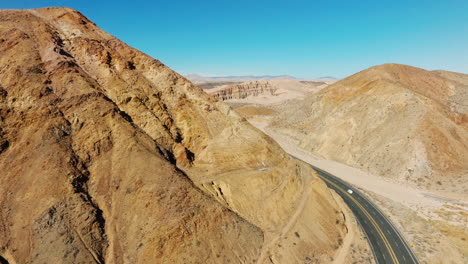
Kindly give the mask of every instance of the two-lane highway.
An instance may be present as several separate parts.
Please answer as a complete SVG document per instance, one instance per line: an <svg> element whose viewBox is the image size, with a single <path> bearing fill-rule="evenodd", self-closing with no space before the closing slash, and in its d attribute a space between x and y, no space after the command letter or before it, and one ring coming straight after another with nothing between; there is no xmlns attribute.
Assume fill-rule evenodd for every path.
<svg viewBox="0 0 468 264"><path fill-rule="evenodd" d="M316 170L320 177L324 180L328 187L334 190L340 195L356 217L359 223L363 229L366 235L375 257L377 263L381 264L386 263L399 263L403 264L410 263L419 263L415 255L395 226L391 222L374 204L361 193L349 184L325 171L311 165Z"/></svg>

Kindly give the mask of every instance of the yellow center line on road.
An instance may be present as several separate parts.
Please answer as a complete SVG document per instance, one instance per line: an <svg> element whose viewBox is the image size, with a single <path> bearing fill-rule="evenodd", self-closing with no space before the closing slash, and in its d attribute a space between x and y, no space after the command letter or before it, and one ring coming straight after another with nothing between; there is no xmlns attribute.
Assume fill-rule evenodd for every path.
<svg viewBox="0 0 468 264"><path fill-rule="evenodd" d="M362 205L349 194L344 190L331 181L322 176L318 174L320 178L331 184L348 196L351 200L353 200L356 204L364 213L370 220L373 225L376 229L384 242L392 258L393 262L399 264L399 262L390 244L383 233L383 232L372 217Z"/></svg>

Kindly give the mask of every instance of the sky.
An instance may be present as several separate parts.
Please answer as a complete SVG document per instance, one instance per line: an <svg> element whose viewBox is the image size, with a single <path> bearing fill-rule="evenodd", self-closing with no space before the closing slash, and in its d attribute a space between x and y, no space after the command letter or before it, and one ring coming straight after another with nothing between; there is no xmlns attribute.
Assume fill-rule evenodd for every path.
<svg viewBox="0 0 468 264"><path fill-rule="evenodd" d="M65 6L77 9L104 30L132 46L159 60L181 74L197 73L206 76L256 75L281 75L286 74L301 78L316 78L326 76L341 78L375 65L386 63L402 63L431 70L440 69L468 73L468 0L308 0L304 1L290 0L184 0L155 0L151 1L133 0L92 0L0 0L0 8L14 9Z"/></svg>

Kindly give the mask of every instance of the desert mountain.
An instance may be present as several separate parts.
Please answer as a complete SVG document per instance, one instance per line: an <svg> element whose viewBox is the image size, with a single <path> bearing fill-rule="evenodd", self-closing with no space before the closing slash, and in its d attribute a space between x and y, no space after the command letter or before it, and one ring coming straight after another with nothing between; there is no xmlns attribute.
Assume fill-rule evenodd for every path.
<svg viewBox="0 0 468 264"><path fill-rule="evenodd" d="M302 101L277 109L281 116L272 126L282 133L290 135L297 139L302 147L328 158L367 170L378 175L389 177L405 183L409 182L428 189L455 191L459 193L467 193L466 178L468 171L468 75L442 71L428 71L410 66L395 64L385 64L359 72L330 86Z"/></svg>
<svg viewBox="0 0 468 264"><path fill-rule="evenodd" d="M291 79L275 79L273 80L262 80L250 81L239 84L229 84L210 89L205 89L206 92L216 98L224 101L233 102L264 104L276 103L288 100L304 98L308 94L317 92L328 85L331 81L299 81Z"/></svg>
<svg viewBox="0 0 468 264"><path fill-rule="evenodd" d="M47 8L34 10L0 10L0 261L10 263L226 263L231 262L254 263L319 263L328 262L342 242L347 229L341 209L332 197L330 192L309 167L292 159L271 139L252 126L228 107L158 61L129 46L103 31L77 11L65 8Z"/></svg>

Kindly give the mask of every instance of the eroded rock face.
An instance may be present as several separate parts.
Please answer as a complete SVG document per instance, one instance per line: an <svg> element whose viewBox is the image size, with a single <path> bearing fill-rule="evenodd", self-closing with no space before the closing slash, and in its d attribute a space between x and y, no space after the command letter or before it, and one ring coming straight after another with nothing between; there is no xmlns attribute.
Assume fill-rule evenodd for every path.
<svg viewBox="0 0 468 264"><path fill-rule="evenodd" d="M333 254L346 230L341 212L328 190L309 167L290 159L275 142L251 126L231 110L158 61L132 48L101 30L77 11L65 8L48 8L33 10L0 10L0 172L0 256L11 263L186 263L269 262L273 259L282 262L325 261Z"/></svg>
<svg viewBox="0 0 468 264"><path fill-rule="evenodd" d="M205 92L220 100L230 103L261 104L263 105L276 104L295 99L303 99L309 95L317 92L324 88L335 81L329 80L318 80L300 81L292 79L278 78L279 79L249 81L239 84L233 84L221 85L213 88L205 89Z"/></svg>
<svg viewBox="0 0 468 264"><path fill-rule="evenodd" d="M277 88L272 86L269 81L266 80L262 81L252 81L241 84L229 85L217 89L207 90L208 93L214 97L221 100L238 99L243 99L251 96L255 97L261 95L275 95Z"/></svg>
<svg viewBox="0 0 468 264"><path fill-rule="evenodd" d="M340 81L301 102L285 107L280 117L273 125L277 130L294 137L300 141L301 146L326 157L406 183L411 183L424 188L461 193L466 193L468 189L465 178L468 173L468 108L466 104L468 100L468 75L441 71L432 72L410 66L395 64L386 64L367 69Z"/></svg>

